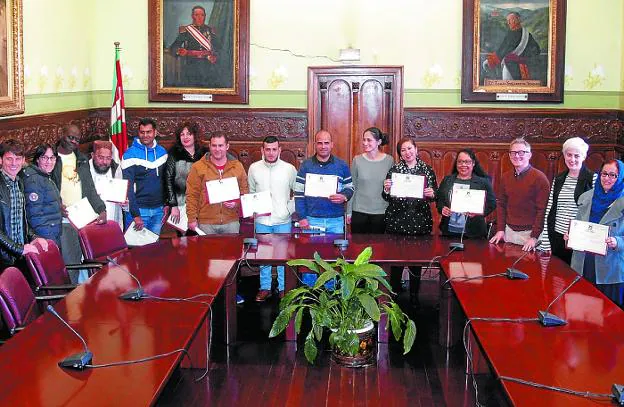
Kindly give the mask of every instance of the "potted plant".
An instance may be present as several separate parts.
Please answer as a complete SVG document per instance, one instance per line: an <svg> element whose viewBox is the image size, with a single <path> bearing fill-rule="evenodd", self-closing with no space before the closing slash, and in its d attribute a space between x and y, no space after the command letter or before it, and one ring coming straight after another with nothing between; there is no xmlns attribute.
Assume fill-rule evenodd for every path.
<svg viewBox="0 0 624 407"><path fill-rule="evenodd" d="M329 342L333 352L332 358L343 365L360 366L371 364L375 357L374 330L373 322L378 322L382 313L387 314L392 333L398 342L402 336L404 355L410 350L414 342L416 334L416 325L391 298L391 288L385 278L386 274L380 266L369 263L372 253L371 247L367 247L358 256L353 265L340 258L332 263L326 262L315 252L314 260L298 259L287 262L288 266L303 266L318 274L318 279L313 287L303 286L288 292L280 303L280 311L273 324L269 337L275 337L284 331L294 315L295 331L299 334L305 312L310 315L312 327L305 340L304 352L308 362L313 363L318 353L318 343L321 339L325 328L330 330ZM335 279L335 287L327 288L326 283ZM386 287L387 291L382 290L380 286Z"/></svg>

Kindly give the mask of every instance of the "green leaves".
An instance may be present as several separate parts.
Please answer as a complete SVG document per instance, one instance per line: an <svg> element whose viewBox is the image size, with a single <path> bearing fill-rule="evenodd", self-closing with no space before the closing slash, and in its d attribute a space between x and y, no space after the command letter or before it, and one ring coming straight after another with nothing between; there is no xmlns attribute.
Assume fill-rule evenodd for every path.
<svg viewBox="0 0 624 407"><path fill-rule="evenodd" d="M359 266L368 263L372 255L372 249L370 246L366 248L359 254L354 263L354 265Z"/></svg>
<svg viewBox="0 0 624 407"><path fill-rule="evenodd" d="M408 353L412 347L415 340L416 334L416 327L415 323L411 319L407 319L407 325L405 331L403 340L404 354Z"/></svg>
<svg viewBox="0 0 624 407"><path fill-rule="evenodd" d="M294 317L295 333L300 333L305 313L309 313L311 320L311 331L307 333L304 345L304 352L307 360L312 364L318 355L318 344L322 339L325 328L332 328L329 338L330 346L345 355L356 356L359 351L359 341L357 335L350 331L365 325L369 320L380 321L382 312L387 314L389 329L397 340L403 339L404 354L412 348L416 335L416 326L399 307L388 293L392 292L391 287L386 279L387 275L379 265L369 263L372 257L372 248L368 247L359 254L354 262L350 263L341 257L332 262L323 261L318 252L314 253L313 260L303 259L290 260L287 264L294 267L304 267L319 275L314 287L302 286L288 292L280 303L280 311L273 324L269 336L274 337L283 332ZM333 279L336 283L335 289L329 289L324 286Z"/></svg>
<svg viewBox="0 0 624 407"><path fill-rule="evenodd" d="M357 297L360 303L364 308L369 317L374 321L378 322L380 318L380 311L378 306L376 302L370 295L366 294L361 294Z"/></svg>
<svg viewBox="0 0 624 407"><path fill-rule="evenodd" d="M304 345L304 353L306 357L306 358L310 363L314 363L315 360L318 352L312 331L310 331L310 332L307 336Z"/></svg>
<svg viewBox="0 0 624 407"><path fill-rule="evenodd" d="M288 306L281 311L276 318L272 326L269 336L271 338L276 336L283 332L287 326L291 318L293 313L298 306Z"/></svg>

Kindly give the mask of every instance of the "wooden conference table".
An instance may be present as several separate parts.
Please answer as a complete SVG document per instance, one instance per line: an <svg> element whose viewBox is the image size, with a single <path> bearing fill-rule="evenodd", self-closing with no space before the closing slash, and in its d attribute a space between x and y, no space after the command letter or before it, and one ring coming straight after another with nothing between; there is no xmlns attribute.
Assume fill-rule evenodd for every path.
<svg viewBox="0 0 624 407"><path fill-rule="evenodd" d="M600 393L610 393L611 384L624 382L624 313L586 281L581 280L552 307L551 311L569 321L565 327L544 328L535 322L521 324L472 322L474 342L486 358L475 361L477 370L487 368L497 376L509 376L544 384ZM80 341L50 314L45 314L0 348L0 405L106 405L122 403L150 404L155 402L171 374L183 359L181 353L147 363L74 372L61 370L56 363L66 356L83 350ZM135 287L134 281L115 265L108 265L54 307L86 340L94 356L93 364L141 358L182 348L189 349L195 366L204 364L208 307L200 304L152 301L127 302L117 299L118 295ZM201 293L216 294L222 291L225 304L226 340L230 343L236 340L236 308L235 304L237 263L245 253L240 235L162 240L152 245L133 249L117 256L117 262L137 276L148 294L164 297L187 297ZM480 317L533 318L574 279L576 274L560 260L553 258L548 261L531 253L516 266L531 277L524 281L501 278L451 282L453 296L442 302L441 323L450 328L459 319ZM278 264L294 258L311 258L316 250L326 260L341 256L352 261L367 245L373 248L373 261L382 265L401 264L428 264L432 257L447 253L449 240L442 238L417 238L380 235L351 237L349 247L342 252L332 245L335 236L303 235L258 235L258 248L247 252L247 260L254 264ZM491 245L484 241L465 241L465 251L453 253L439 262L446 277L501 273L522 253L517 245ZM508 402L519 406L533 404L560 406L593 405L589 400L501 380ZM447 329L450 345L458 338L457 329ZM286 272L287 287L294 285L295 277Z"/></svg>

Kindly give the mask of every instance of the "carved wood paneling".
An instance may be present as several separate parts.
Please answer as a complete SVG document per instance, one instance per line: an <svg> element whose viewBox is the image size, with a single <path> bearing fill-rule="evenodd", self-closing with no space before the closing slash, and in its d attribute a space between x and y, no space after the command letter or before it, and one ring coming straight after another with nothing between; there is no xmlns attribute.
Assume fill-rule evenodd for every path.
<svg viewBox="0 0 624 407"><path fill-rule="evenodd" d="M439 146L453 146L457 148L469 145L475 147L484 154L489 154L491 160L502 160L501 166L506 166L508 161L504 152L509 141L516 136L525 136L537 150L543 143L551 155L546 159L556 161L555 172L563 168L559 147L566 138L582 134L591 144L589 162L597 162L603 151L611 151L614 158L624 152L624 112L607 110L551 110L475 109L422 109L408 108L404 114L404 134L414 138L419 145L425 142L435 142L436 148L430 152L432 157L443 157L447 150ZM302 109L158 109L141 108L126 110L130 136L136 135L140 118L148 116L158 120L162 145L169 146L173 143L175 128L184 121L197 121L203 132L223 132L230 137L234 151L241 141L251 151L258 151L261 140L268 135L277 135L285 142L293 142L292 156L298 161L310 155L309 147L302 148L307 142L307 112ZM11 138L22 140L31 152L36 145L44 142L55 143L62 132L62 127L67 124L77 124L83 135L81 142L85 144L107 134L109 126L109 109L103 108L5 119L0 121L0 140ZM389 146L388 151L394 153L394 146ZM255 149L249 146L258 144Z"/></svg>
<svg viewBox="0 0 624 407"><path fill-rule="evenodd" d="M622 144L624 137L624 127L623 112L612 110L561 110L491 109L439 109L409 108L404 111L403 135L422 141L508 142L517 137L525 137L530 143L542 143L563 142L568 138L581 135L590 143Z"/></svg>

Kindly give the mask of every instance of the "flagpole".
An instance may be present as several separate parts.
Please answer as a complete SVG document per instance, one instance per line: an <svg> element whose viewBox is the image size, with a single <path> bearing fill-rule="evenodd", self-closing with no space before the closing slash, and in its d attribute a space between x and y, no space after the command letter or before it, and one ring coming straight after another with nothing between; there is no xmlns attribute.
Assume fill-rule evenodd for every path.
<svg viewBox="0 0 624 407"><path fill-rule="evenodd" d="M125 114L125 106L123 86L122 75L120 60L120 42L114 42L115 48L115 68L113 78L112 94L111 117L111 138L114 148L113 155L118 163L127 148L127 130Z"/></svg>

